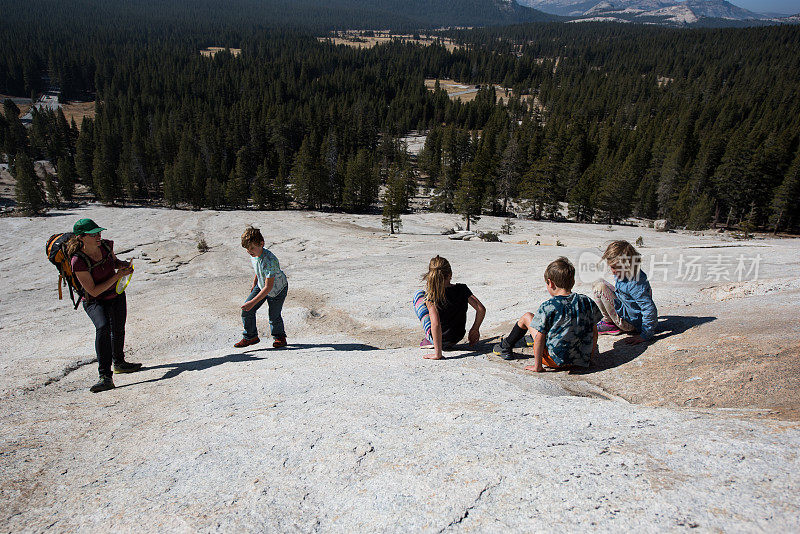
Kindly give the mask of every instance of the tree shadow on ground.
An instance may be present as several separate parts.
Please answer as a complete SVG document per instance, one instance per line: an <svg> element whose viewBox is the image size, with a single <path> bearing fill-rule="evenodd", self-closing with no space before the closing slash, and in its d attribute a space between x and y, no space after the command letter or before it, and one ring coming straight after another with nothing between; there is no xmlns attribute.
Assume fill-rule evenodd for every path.
<svg viewBox="0 0 800 534"><path fill-rule="evenodd" d="M677 316L660 316L656 330L658 333L653 337L652 341L633 345L625 343L625 337L614 342L612 349L606 351L593 360L592 364L589 368L571 369L569 374L591 374L615 368L633 361L646 351L652 342L657 341L681 334L692 328L714 321L717 317Z"/></svg>

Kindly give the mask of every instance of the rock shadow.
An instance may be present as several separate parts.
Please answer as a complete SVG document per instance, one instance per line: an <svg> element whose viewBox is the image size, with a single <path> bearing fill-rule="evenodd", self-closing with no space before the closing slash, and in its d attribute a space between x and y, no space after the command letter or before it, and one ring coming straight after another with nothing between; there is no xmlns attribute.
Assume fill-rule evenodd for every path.
<svg viewBox="0 0 800 534"><path fill-rule="evenodd" d="M667 315L659 317L657 328L657 333L650 342L633 345L625 343L626 336L615 341L612 349L604 352L594 359L590 367L583 369L573 369L568 372L571 374L591 374L611 369L628 363L634 360L644 353L653 342L668 338L672 336L682 334L690 329L707 323L716 320L716 317L680 316Z"/></svg>

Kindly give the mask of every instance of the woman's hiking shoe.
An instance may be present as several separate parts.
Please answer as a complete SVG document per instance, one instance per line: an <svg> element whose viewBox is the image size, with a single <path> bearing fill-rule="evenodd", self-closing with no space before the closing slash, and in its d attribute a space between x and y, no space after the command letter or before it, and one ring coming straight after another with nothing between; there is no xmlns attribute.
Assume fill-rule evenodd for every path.
<svg viewBox="0 0 800 534"><path fill-rule="evenodd" d="M99 381L89 388L92 393L96 393L116 388L110 375L101 375Z"/></svg>
<svg viewBox="0 0 800 534"><path fill-rule="evenodd" d="M601 320L597 325L598 333L606 335L614 335L622 333L622 331L616 324Z"/></svg>
<svg viewBox="0 0 800 534"><path fill-rule="evenodd" d="M256 344L260 342L260 339L257 337L251 339L243 338L241 340L234 344L235 349L236 348L241 348Z"/></svg>
<svg viewBox="0 0 800 534"><path fill-rule="evenodd" d="M428 349L434 346L432 342L426 338L424 338L420 341L419 345L421 349Z"/></svg>
<svg viewBox="0 0 800 534"><path fill-rule="evenodd" d="M278 337L274 338L273 344L273 348L279 348L287 346L287 341L285 336L281 336L283 337Z"/></svg>
<svg viewBox="0 0 800 534"><path fill-rule="evenodd" d="M507 346L504 339L499 343L495 344L493 348L493 353L500 356L503 360L511 360L515 358L515 356L511 348Z"/></svg>
<svg viewBox="0 0 800 534"><path fill-rule="evenodd" d="M134 363L125 361L121 361L123 362L114 363L113 367L113 371L115 374L126 373L130 373L138 371L141 369L142 365L141 363Z"/></svg>

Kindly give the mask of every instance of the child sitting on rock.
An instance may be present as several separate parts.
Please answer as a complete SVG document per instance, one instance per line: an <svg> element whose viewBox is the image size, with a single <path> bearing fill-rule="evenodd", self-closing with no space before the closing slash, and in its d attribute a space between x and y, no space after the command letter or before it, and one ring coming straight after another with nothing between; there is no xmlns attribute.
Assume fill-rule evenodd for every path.
<svg viewBox="0 0 800 534"><path fill-rule="evenodd" d="M597 342L597 331L596 324L603 315L589 296L571 292L575 279L575 268L567 258L561 256L547 266L544 277L550 299L541 304L536 314L525 313L513 327L509 335L494 347L493 352L508 361L514 358L513 347L530 331L533 338L534 358L534 365L525 367L528 371L542 372L545 365L552 368L581 367L588 367Z"/></svg>
<svg viewBox="0 0 800 534"><path fill-rule="evenodd" d="M251 257L251 262L255 272L250 294L245 302L241 307L241 312L244 329L243 338L233 346L239 348L250 346L259 342L256 320L256 312L266 300L268 306L268 312L271 334L274 338L273 347L278 348L287 345L283 321L281 315L282 307L287 296L288 284L285 274L281 269L278 260L274 254L264 247L265 241L259 229L249 226L242 235L241 243Z"/></svg>
<svg viewBox="0 0 800 534"><path fill-rule="evenodd" d="M637 344L649 340L653 337L657 323L657 309L652 297L652 290L646 275L641 269L641 256L628 241L620 240L609 244L602 258L609 266L615 278L614 287L604 279L597 280L593 285L594 299L603 314L603 320L597 324L599 334L608 334L633 333L634 335L625 339L627 344Z"/></svg>
<svg viewBox="0 0 800 534"><path fill-rule="evenodd" d="M452 270L448 261L438 255L430 260L429 270L423 278L426 282L426 290L421 290L416 293L412 301L415 311L423 326L425 337L420 344L421 348L434 348L434 353L422 356L427 359L443 359L442 350L451 348L463 338L466 332L467 305L472 306L476 312L475 320L468 334L469 345L474 346L480 339L479 328L485 316L486 309L465 284L451 284Z"/></svg>

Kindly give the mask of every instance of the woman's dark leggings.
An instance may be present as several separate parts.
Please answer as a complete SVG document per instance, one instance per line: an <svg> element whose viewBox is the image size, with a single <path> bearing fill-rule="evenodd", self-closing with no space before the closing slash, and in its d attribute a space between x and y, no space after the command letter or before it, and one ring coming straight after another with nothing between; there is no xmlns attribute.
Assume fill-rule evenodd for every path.
<svg viewBox="0 0 800 534"><path fill-rule="evenodd" d="M124 349L125 326L127 311L125 292L110 300L93 300L88 302L84 301L83 305L84 309L96 327L95 351L98 357L99 375L112 376L112 363L124 361Z"/></svg>

